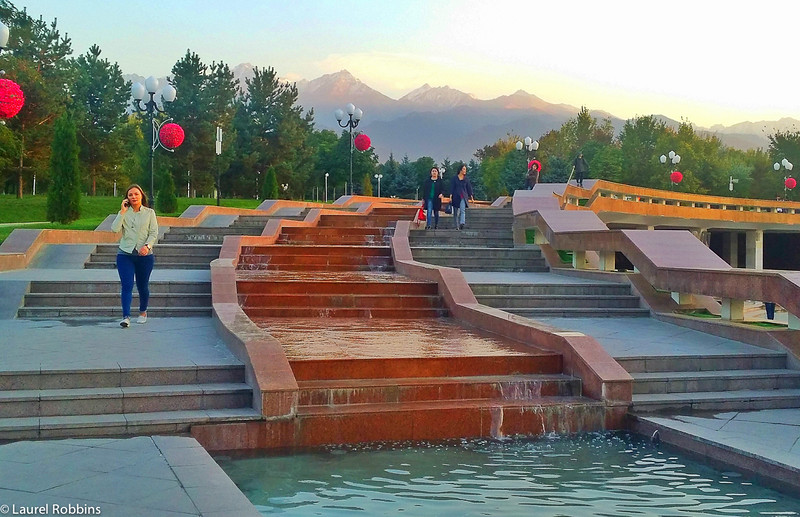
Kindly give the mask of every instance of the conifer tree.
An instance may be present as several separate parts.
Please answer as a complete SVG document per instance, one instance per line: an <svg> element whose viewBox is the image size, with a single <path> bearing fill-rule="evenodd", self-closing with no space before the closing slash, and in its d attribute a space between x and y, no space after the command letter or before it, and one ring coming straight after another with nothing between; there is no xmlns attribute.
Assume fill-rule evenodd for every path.
<svg viewBox="0 0 800 517"><path fill-rule="evenodd" d="M161 175L160 188L157 195L156 202L156 208L158 212L164 214L173 213L177 211L177 198L175 192L175 187L172 175L169 170L164 170Z"/></svg>
<svg viewBox="0 0 800 517"><path fill-rule="evenodd" d="M67 224L79 218L80 214L81 182L78 157L79 149L77 142L76 127L69 113L64 113L55 123L51 152L50 168L51 184L48 191L47 206L47 216L49 221Z"/></svg>
<svg viewBox="0 0 800 517"><path fill-rule="evenodd" d="M277 176L276 172L275 167L270 166L267 170L262 190L263 198L266 199L279 199L279 194Z"/></svg>

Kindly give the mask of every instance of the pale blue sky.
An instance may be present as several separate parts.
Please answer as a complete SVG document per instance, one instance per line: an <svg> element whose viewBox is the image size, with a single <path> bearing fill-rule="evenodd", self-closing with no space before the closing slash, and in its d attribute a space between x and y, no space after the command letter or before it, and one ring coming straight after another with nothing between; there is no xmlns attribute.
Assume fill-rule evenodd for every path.
<svg viewBox="0 0 800 517"><path fill-rule="evenodd" d="M59 28L70 35L76 56L97 42L106 58L118 62L125 73L163 76L188 48L198 53L205 63L221 59L232 67L242 62L274 67L280 76L289 80L310 79L345 68L373 88L396 99L426 82L433 86L448 85L485 100L523 89L549 102L603 109L621 117L658 113L704 126L800 116L800 68L795 63L800 2L771 0L743 4L727 1L697 0L648 1L418 0L375 1L241 0L224 2L176 0L154 2L109 0L16 0L15 5L49 21L57 17Z"/></svg>

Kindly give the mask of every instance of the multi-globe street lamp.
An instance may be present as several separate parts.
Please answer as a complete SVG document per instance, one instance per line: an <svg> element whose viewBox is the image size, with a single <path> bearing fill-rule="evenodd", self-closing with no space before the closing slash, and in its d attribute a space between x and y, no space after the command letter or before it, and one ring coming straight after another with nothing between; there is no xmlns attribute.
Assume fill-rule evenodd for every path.
<svg viewBox="0 0 800 517"><path fill-rule="evenodd" d="M681 161L681 157L674 151L669 151L668 156L662 154L659 158L660 163L666 164L668 158L672 165L671 169L673 169L670 173L670 177L671 185L673 185L681 182L683 178L683 175L675 170L676 166Z"/></svg>
<svg viewBox="0 0 800 517"><path fill-rule="evenodd" d="M154 153L157 148L161 147L173 153L173 150L163 145L160 140L158 134L161 127L173 119L168 119L160 123L155 120L156 113L165 113L165 110L159 108L155 100L155 96L159 86L159 82L154 76L150 76L146 80L144 85L138 82L132 84L131 92L134 100L133 105L134 109L139 112L146 112L149 116L152 133L150 151L150 192L151 198L155 198L154 185ZM161 97L166 102L171 102L175 100L176 96L176 90L171 84L167 83L161 90ZM149 94L149 100L143 104L141 102L144 98L146 93Z"/></svg>
<svg viewBox="0 0 800 517"><path fill-rule="evenodd" d="M381 180L383 176L382 174L375 174L374 176L377 180L377 197L381 197Z"/></svg>
<svg viewBox="0 0 800 517"><path fill-rule="evenodd" d="M773 164L774 171L780 171L782 166L786 171L792 171L793 165L787 158L783 158L781 162L777 162ZM789 176L785 175L784 178L784 195L783 199L786 200L787 196L787 190L792 183L792 189L796 185L796 181L789 182L790 179L793 179Z"/></svg>
<svg viewBox="0 0 800 517"><path fill-rule="evenodd" d="M526 165L530 160L530 153L538 150L539 146L538 141L534 140L530 137L524 137L524 144L521 140L516 142L516 149L519 151L523 150L523 147L526 151Z"/></svg>
<svg viewBox="0 0 800 517"><path fill-rule="evenodd" d="M335 112L336 119L340 127L344 128L348 128L350 139L350 194L353 195L353 150L354 146L353 133L353 129L357 127L363 115L363 111L350 102L345 108L348 116L348 120L344 121L345 112L339 108Z"/></svg>

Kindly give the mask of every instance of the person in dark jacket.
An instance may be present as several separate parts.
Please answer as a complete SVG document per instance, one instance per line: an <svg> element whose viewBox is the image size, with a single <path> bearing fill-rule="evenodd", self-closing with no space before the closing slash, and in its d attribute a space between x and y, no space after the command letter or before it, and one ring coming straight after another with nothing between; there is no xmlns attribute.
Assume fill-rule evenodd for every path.
<svg viewBox="0 0 800 517"><path fill-rule="evenodd" d="M583 180L588 172L589 168L588 164L583 157L583 153L581 151L576 159L575 159L573 164L576 177L576 182L579 187L583 187Z"/></svg>
<svg viewBox="0 0 800 517"><path fill-rule="evenodd" d="M457 175L453 177L451 185L451 205L453 210L454 222L454 227L460 230L465 227L465 213L468 206L467 200L474 202L472 185L466 176L467 172L467 166L463 164Z"/></svg>
<svg viewBox="0 0 800 517"><path fill-rule="evenodd" d="M442 181L439 177L439 168L433 167L430 172L430 177L425 180L423 187L423 193L424 205L427 211L426 229L432 228L437 229L439 220L439 212L441 208L443 194L442 193Z"/></svg>

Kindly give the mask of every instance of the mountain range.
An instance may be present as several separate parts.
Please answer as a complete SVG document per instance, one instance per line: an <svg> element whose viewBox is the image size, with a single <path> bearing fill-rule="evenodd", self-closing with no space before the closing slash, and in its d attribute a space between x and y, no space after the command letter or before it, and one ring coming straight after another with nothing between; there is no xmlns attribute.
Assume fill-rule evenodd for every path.
<svg viewBox="0 0 800 517"><path fill-rule="evenodd" d="M413 160L421 156L429 156L438 161L448 158L453 161L470 159L478 148L491 144L510 133L535 139L551 130L556 129L579 112L579 107L551 103L523 90L486 101L447 86L435 87L425 84L398 99L394 99L368 86L346 70L309 80L297 81L298 103L306 111L314 109L315 128L341 131L333 112L352 102L364 112L357 130L368 134L381 161L385 161L391 153L398 160L406 155ZM709 128L694 126L698 133L716 135L725 145L740 149L766 148L769 144L768 136L776 131L797 130L800 120L783 118L777 121L743 122L729 126L715 125ZM244 62L231 69L242 87L253 74L253 65ZM618 135L626 120L604 111L590 109L590 114L599 120L609 118ZM676 128L681 122L660 115L655 116ZM125 79L142 80L138 76L128 75Z"/></svg>

